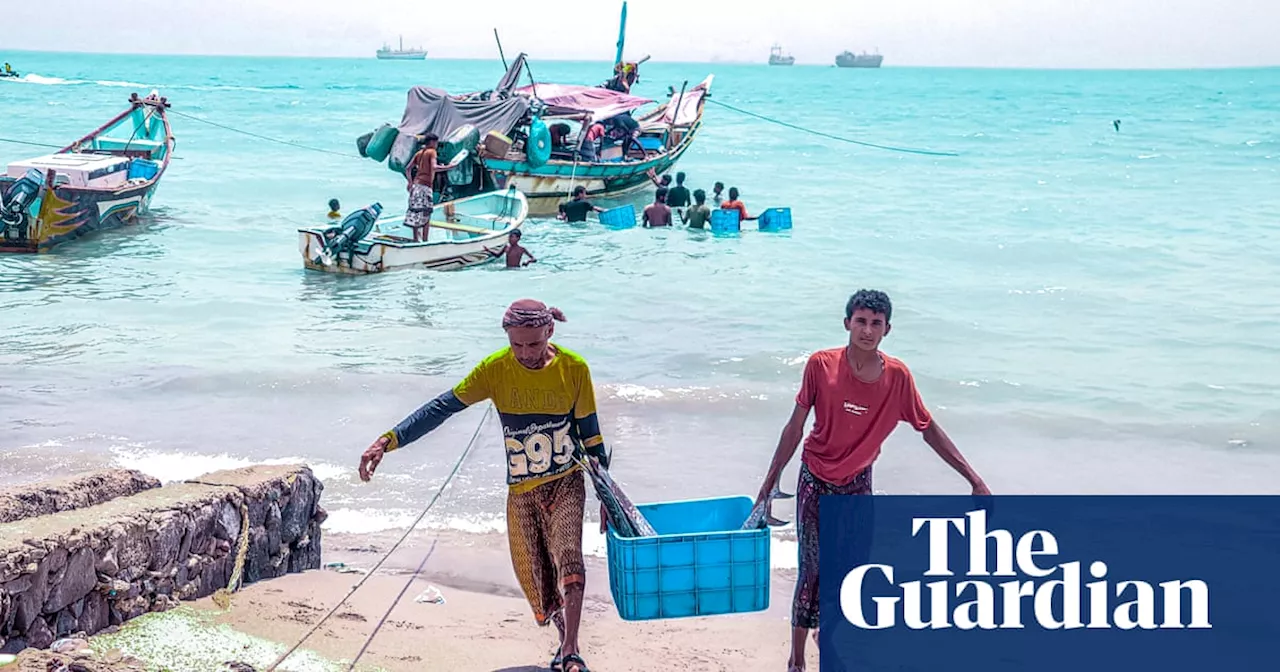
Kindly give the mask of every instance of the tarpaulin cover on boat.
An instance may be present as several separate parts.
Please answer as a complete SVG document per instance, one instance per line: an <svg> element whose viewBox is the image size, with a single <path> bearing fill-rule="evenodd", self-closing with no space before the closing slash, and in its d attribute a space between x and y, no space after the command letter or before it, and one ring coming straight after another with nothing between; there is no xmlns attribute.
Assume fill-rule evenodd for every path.
<svg viewBox="0 0 1280 672"><path fill-rule="evenodd" d="M527 111L529 106L528 100L518 95L494 100L460 100L439 89L422 86L414 86L409 91L402 120L397 129L400 135L415 135L430 132L441 138L463 125L472 124L482 137L495 130L508 135Z"/></svg>
<svg viewBox="0 0 1280 672"><path fill-rule="evenodd" d="M654 101L639 97L598 87L562 84L539 84L519 88L513 91L521 96L532 96L544 102L548 107L546 116L574 116L588 113L591 122L609 118L638 108Z"/></svg>

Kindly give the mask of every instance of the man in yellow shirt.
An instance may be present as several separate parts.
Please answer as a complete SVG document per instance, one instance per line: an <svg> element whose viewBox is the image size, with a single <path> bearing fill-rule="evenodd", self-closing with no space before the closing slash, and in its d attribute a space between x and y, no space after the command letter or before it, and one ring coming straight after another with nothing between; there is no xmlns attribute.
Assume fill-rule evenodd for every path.
<svg viewBox="0 0 1280 672"><path fill-rule="evenodd" d="M561 648L552 666L565 672L588 672L577 647L585 581L582 540L585 505L585 477L576 457L594 456L607 470L610 459L599 428L593 386L588 365L580 355L550 341L556 321L566 320L561 311L530 298L510 304L502 323L511 344L483 359L461 382L419 408L391 430L380 436L362 455L359 477L368 482L384 455L423 437L457 412L486 399L493 401L504 431L507 460L507 528L513 567L539 626L555 623L561 638Z"/></svg>

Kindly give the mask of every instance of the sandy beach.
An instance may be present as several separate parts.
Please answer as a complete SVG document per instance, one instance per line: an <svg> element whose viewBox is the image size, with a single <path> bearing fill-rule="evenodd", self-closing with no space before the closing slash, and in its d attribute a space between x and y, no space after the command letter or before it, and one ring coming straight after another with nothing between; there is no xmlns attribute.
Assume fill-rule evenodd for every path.
<svg viewBox="0 0 1280 672"><path fill-rule="evenodd" d="M410 537L364 585L308 639L304 647L330 660L350 661L399 594L425 553L436 543L422 574L414 580L360 659L358 669L531 672L546 669L557 642L554 628L537 628L511 571L503 537L494 534L483 538L427 534ZM794 571L774 571L769 610L748 614L641 622L622 621L610 598L606 564L600 558L587 558L588 582L581 637L583 656L592 670L610 672L668 670L727 671L743 672L785 670L789 636L789 609ZM339 602L364 575L326 569L283 577L245 587L234 596L231 609L224 611L209 598L194 603L197 608L211 612L215 620L241 632L291 646ZM325 564L340 562L355 568L371 568L394 541L334 535L325 538ZM444 604L413 601L432 585L446 598ZM817 670L817 648L810 645L808 669Z"/></svg>

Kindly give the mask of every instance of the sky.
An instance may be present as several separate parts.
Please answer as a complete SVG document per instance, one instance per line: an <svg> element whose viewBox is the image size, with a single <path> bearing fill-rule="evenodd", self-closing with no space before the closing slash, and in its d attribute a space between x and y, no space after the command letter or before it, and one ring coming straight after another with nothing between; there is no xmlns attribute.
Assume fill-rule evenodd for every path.
<svg viewBox="0 0 1280 672"><path fill-rule="evenodd" d="M765 62L774 42L796 57L798 64L830 65L839 51L877 51L885 56L884 66L1024 67L1029 68L1176 68L1280 65L1280 0L758 0L628 0L627 55L633 59L648 53L656 60L686 62ZM0 35L0 56L11 50L185 54L368 57L385 42L425 47L431 58L492 58L496 52L492 29L497 28L507 54L525 50L534 59L612 60L622 2L531 3L526 0L415 0L59 0L55 21L43 3L3 0L6 26L23 26Z"/></svg>

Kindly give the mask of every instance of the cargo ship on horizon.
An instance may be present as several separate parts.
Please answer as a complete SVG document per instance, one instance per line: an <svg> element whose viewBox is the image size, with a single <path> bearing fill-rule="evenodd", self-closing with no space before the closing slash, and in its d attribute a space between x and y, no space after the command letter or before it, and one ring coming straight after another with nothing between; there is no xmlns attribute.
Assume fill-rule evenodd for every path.
<svg viewBox="0 0 1280 672"><path fill-rule="evenodd" d="M378 60L424 60L427 55L427 51L423 49L419 48L404 49L403 41L403 37L400 36L398 49L392 49L389 45L385 44L375 53Z"/></svg>
<svg viewBox="0 0 1280 672"><path fill-rule="evenodd" d="M838 67L847 68L879 68L883 60L883 56L877 53L873 54L866 53L865 51L861 54L855 54L847 50L836 56L835 62Z"/></svg>

